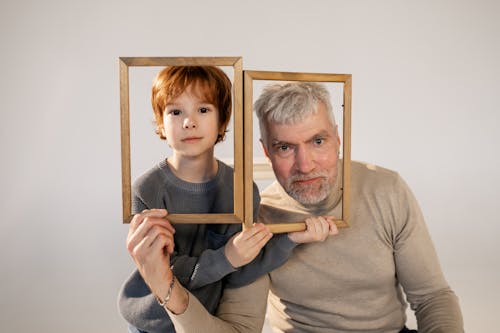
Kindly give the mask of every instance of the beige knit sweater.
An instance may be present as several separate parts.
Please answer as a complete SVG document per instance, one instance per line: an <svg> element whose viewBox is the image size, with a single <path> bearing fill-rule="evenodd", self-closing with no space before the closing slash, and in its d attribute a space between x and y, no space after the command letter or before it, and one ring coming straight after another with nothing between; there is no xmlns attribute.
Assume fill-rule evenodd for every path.
<svg viewBox="0 0 500 333"><path fill-rule="evenodd" d="M268 310L269 319L276 332L399 332L406 320L404 293L416 315L419 332L463 332L462 318L457 298L444 279L435 251L416 200L407 186L397 173L378 167L351 162L351 226L323 242L297 246L287 263L251 285L237 289L226 289L217 313L218 318L210 316L192 295L187 311L182 315L172 316L177 332L261 332L264 316L265 300L269 286L271 291L269 295ZM316 207L303 207L287 195L276 182L262 193L260 218L268 223L297 221L311 215L326 215L341 216L341 191L334 191L326 204ZM341 188L339 177L335 188Z"/></svg>

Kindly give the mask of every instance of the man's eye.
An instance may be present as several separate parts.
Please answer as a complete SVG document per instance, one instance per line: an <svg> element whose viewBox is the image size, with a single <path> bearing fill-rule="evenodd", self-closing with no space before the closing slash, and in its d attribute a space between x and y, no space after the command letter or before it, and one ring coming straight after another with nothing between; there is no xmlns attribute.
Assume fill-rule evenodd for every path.
<svg viewBox="0 0 500 333"><path fill-rule="evenodd" d="M324 143L324 139L322 138L315 138L314 140L314 144L317 145L322 145Z"/></svg>
<svg viewBox="0 0 500 333"><path fill-rule="evenodd" d="M209 112L209 108L205 107L201 107L199 110L200 113L205 113Z"/></svg>
<svg viewBox="0 0 500 333"><path fill-rule="evenodd" d="M284 152L290 149L291 148L287 145L282 144L284 145L280 145L276 148L280 151Z"/></svg>

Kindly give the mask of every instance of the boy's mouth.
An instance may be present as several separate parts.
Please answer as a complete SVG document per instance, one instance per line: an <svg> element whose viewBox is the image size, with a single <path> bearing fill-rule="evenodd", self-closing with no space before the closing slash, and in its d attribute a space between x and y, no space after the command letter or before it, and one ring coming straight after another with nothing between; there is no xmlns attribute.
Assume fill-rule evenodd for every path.
<svg viewBox="0 0 500 333"><path fill-rule="evenodd" d="M203 138L200 137L187 137L181 140L181 141L185 143L192 143L197 142Z"/></svg>

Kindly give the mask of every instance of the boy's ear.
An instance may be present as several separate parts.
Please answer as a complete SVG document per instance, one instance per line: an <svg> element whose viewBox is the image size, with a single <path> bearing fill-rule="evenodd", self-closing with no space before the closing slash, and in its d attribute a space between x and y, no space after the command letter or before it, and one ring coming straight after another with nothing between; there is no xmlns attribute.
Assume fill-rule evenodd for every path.
<svg viewBox="0 0 500 333"><path fill-rule="evenodd" d="M166 138L166 132L163 126L161 126L160 129L161 135Z"/></svg>

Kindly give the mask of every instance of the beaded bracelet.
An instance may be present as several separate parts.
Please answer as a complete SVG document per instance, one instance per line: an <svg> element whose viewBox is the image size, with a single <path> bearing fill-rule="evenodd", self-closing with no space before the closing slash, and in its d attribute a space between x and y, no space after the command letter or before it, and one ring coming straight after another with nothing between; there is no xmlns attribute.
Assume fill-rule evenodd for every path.
<svg viewBox="0 0 500 333"><path fill-rule="evenodd" d="M172 279L170 283L169 289L166 296L163 300L163 301L157 296L156 295L157 302L158 300L159 305L165 308L167 303L170 299L174 285L175 281L175 275L172 275Z"/></svg>

